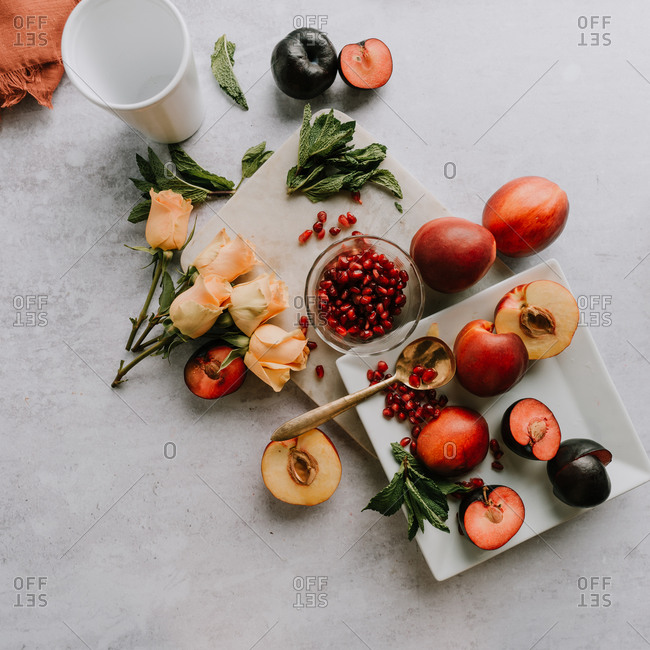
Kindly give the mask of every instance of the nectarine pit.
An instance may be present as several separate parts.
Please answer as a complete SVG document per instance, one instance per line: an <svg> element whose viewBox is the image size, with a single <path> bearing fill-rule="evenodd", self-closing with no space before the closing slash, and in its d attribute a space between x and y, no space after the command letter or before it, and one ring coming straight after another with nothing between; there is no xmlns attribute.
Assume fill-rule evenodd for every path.
<svg viewBox="0 0 650 650"><path fill-rule="evenodd" d="M310 485L316 477L319 470L317 460L305 450L299 450L295 447L292 447L289 453L287 467L289 474L296 484L306 486Z"/></svg>
<svg viewBox="0 0 650 650"><path fill-rule="evenodd" d="M544 308L533 305L527 305L521 310L520 317L520 325L522 330L530 337L539 337L548 334L554 334L556 327L555 319L550 311Z"/></svg>

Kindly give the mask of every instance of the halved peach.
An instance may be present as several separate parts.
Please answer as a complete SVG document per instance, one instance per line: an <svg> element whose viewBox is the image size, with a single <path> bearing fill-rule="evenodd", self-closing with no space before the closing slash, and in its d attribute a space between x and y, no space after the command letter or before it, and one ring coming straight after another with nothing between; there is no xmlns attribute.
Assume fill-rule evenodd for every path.
<svg viewBox="0 0 650 650"><path fill-rule="evenodd" d="M515 287L502 298L496 307L494 320L496 333L512 332L519 335L526 347L531 360L553 357L563 351L571 342L579 323L580 314L576 300L568 289L556 282L548 280L539 280Z"/></svg>
<svg viewBox="0 0 650 650"><path fill-rule="evenodd" d="M317 429L313 429L287 441L273 441L268 444L263 455L261 465L262 476L266 486L275 497L287 503L310 506L321 503L329 499L338 487L342 472L341 464L337 451L329 437Z"/></svg>

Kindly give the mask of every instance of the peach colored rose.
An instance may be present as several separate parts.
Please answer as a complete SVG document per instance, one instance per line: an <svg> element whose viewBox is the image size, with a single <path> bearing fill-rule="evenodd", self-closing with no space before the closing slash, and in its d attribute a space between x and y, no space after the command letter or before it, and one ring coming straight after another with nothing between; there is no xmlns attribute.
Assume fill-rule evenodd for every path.
<svg viewBox="0 0 650 650"><path fill-rule="evenodd" d="M163 250L174 250L179 249L184 245L187 235L189 217L193 207L190 200L184 199L182 195L171 190L165 190L157 193L151 188L150 195L152 203L146 226L145 236L147 241L152 248L159 248Z"/></svg>
<svg viewBox="0 0 650 650"><path fill-rule="evenodd" d="M244 358L244 362L248 368L252 372L278 392L289 379L291 370L298 371L305 368L309 352L304 335L299 328L289 333L277 326L267 323L259 326L253 333L250 339L249 348Z"/></svg>
<svg viewBox="0 0 650 650"><path fill-rule="evenodd" d="M170 316L175 327L184 335L193 339L205 334L214 324L219 315L226 309L232 288L229 282L218 276L210 276L206 278L199 275L193 285L175 298L170 307Z"/></svg>
<svg viewBox="0 0 650 650"><path fill-rule="evenodd" d="M253 246L238 236L231 241L224 228L219 232L208 246L198 255L193 264L202 275L216 274L231 282L241 275L251 270L257 263Z"/></svg>
<svg viewBox="0 0 650 650"><path fill-rule="evenodd" d="M234 285L231 296L231 303L229 307L229 312L236 326L249 337L259 325L283 311L288 305L288 290L287 285L273 274L263 274L251 281Z"/></svg>

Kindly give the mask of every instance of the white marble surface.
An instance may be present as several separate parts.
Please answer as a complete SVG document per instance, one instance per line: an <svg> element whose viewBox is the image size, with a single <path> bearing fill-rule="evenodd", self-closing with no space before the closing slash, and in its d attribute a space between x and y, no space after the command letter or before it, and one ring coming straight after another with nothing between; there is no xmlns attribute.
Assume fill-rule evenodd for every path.
<svg viewBox="0 0 650 650"><path fill-rule="evenodd" d="M148 280L140 257L121 244L136 243L144 230L124 220L138 195L126 178L136 173L134 157L146 144L112 116L91 105L64 78L50 112L29 100L1 113L0 151L3 234L2 369L3 406L0 517L0 648L389 648L393 647L532 648L647 647L650 641L647 582L650 565L649 486L641 487L445 583L434 581L415 545L407 542L402 514L386 519L361 509L386 480L379 463L331 427L345 469L335 497L322 506L304 511L275 501L264 488L259 473L260 456L270 429L311 405L292 385L276 395L252 377L237 394L208 408L184 389L180 374L188 351L144 363L118 392L109 388L128 328L127 317L137 310ZM374 35L391 45L396 70L389 84L375 95L352 92L339 80L313 107L335 106L359 119L454 213L479 222L483 199L509 178L534 173L555 179L569 194L572 212L564 235L542 255L560 262L575 292L589 302L584 315L647 450L650 446L648 295L650 273L649 152L650 54L646 43L650 8L646 3L524 2L403 3L398 10L370 2L223 3L178 1L191 33L208 108L205 124L186 149L207 166L235 179L243 150L264 139L275 148L296 128L303 105L278 93L267 67L273 44L293 28L295 16L325 15L326 29L337 47ZM237 44L237 71L252 109L245 114L215 87L208 65L213 42L224 32ZM43 326L17 327L29 313L41 314ZM610 22L580 29L583 18L606 15ZM610 45L592 45L592 32L609 34ZM20 306L25 296L41 296L41 306ZM163 457L168 441L176 445L176 458ZM538 263L537 258L514 263L516 271ZM455 179L444 178L448 161L457 167ZM327 606L297 608L312 598ZM307 589L301 581L307 576L321 577Z"/></svg>

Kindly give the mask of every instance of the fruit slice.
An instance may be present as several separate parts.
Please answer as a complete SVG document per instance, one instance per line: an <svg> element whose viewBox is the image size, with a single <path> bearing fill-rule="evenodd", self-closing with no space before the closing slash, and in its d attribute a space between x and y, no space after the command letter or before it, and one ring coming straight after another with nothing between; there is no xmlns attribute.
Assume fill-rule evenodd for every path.
<svg viewBox="0 0 650 650"><path fill-rule="evenodd" d="M461 528L470 541L480 548L486 550L493 550L499 548L505 544L517 533L524 521L525 515L525 508L523 502L517 493L509 487L497 485L490 485L466 494L461 503L458 515Z"/></svg>
<svg viewBox="0 0 650 650"><path fill-rule="evenodd" d="M297 437L286 441L275 441L268 444L263 455L261 465L262 476L266 486L275 497L282 501L293 504L311 506L326 501L335 491L340 481L342 470L338 454L332 442L324 433L317 429L313 429Z"/></svg>
<svg viewBox="0 0 650 650"><path fill-rule="evenodd" d="M568 347L578 326L580 316L577 302L569 290L554 281L539 280L517 286L505 295L498 304L495 311L495 328L498 333L514 332L519 335L526 346L530 360L554 357Z"/></svg>
<svg viewBox="0 0 650 650"><path fill-rule="evenodd" d="M340 52L338 60L340 76L346 84L355 88L366 89L376 89L386 84L392 74L393 66L392 58L389 48L379 39L372 38L361 42L344 46Z"/></svg>
<svg viewBox="0 0 650 650"><path fill-rule="evenodd" d="M537 399L531 398L525 398L514 403L506 411L502 419L502 436L505 443L513 452L525 458L536 460L548 461L556 455L561 442L561 432L558 422L549 408Z"/></svg>
<svg viewBox="0 0 650 650"><path fill-rule="evenodd" d="M237 357L222 368L222 363L233 350L232 347L210 343L200 348L186 363L184 371L184 377L187 387L197 396L206 399L215 399L235 392L244 382L246 375L246 367L241 357Z"/></svg>
<svg viewBox="0 0 650 650"><path fill-rule="evenodd" d="M561 444L556 456L547 463L547 472L553 486L553 491L556 497L567 504L576 507L592 507L598 505L607 499L611 491L611 483L606 468L612 459L612 453L591 439L576 438L567 440Z"/></svg>

